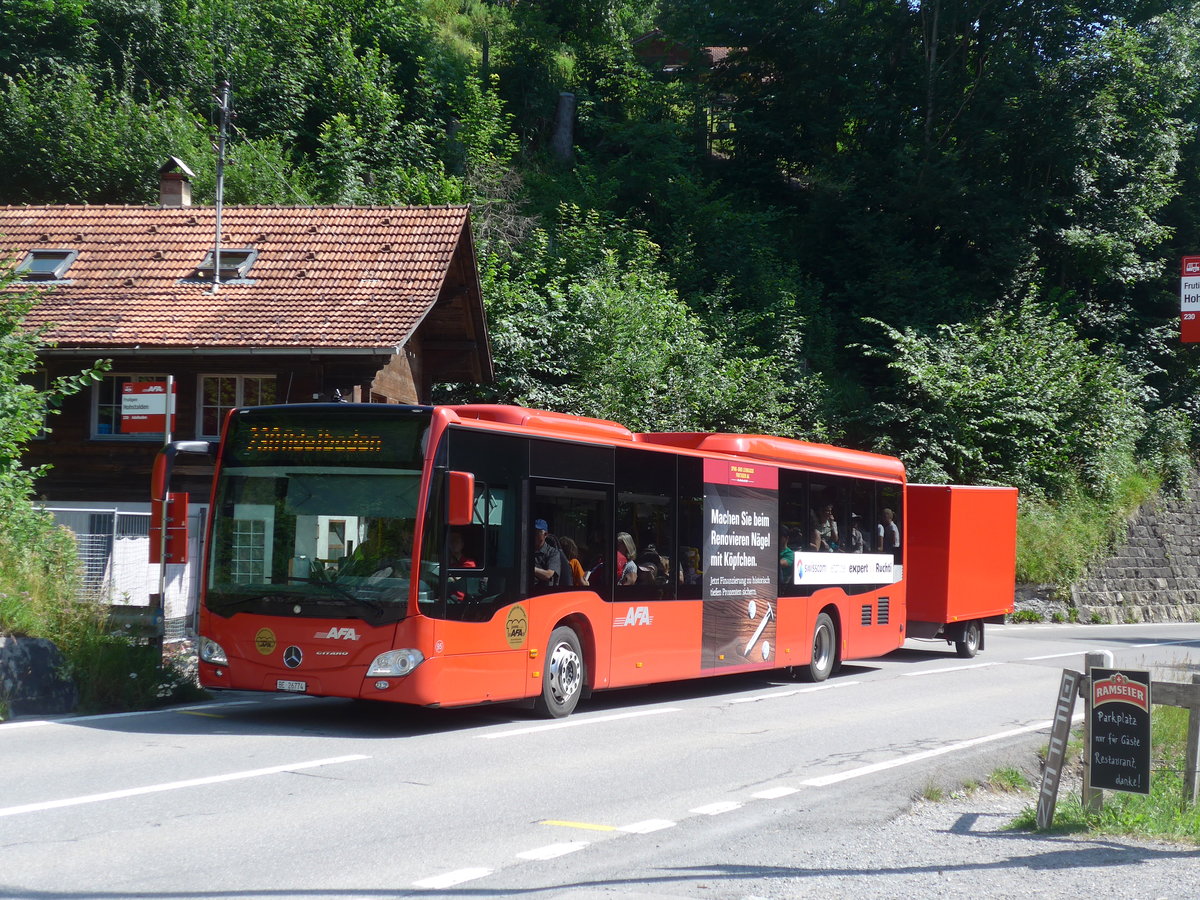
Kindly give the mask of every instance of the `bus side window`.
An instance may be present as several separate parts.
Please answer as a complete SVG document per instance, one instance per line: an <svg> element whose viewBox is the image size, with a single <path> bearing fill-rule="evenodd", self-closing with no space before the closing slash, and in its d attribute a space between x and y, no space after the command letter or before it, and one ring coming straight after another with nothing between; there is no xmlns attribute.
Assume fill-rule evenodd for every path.
<svg viewBox="0 0 1200 900"><path fill-rule="evenodd" d="M542 522L547 528L546 540L555 550L559 569L557 578L549 585L539 583L531 577L530 588L538 591L591 589L607 597L606 573L601 570L591 577L599 562L611 552L611 538L606 537L611 508L610 493L605 486L571 481L538 479L533 486L532 505L533 527ZM538 542L535 535L530 547Z"/></svg>
<svg viewBox="0 0 1200 900"><path fill-rule="evenodd" d="M628 541L617 539L632 546L632 552L628 548L622 551L633 563L632 577L625 580L619 589L622 599L662 600L675 599L679 561L676 551L676 506L674 489L677 477L677 457L671 453L618 448L616 456L617 526L620 535L628 535Z"/></svg>
<svg viewBox="0 0 1200 900"><path fill-rule="evenodd" d="M897 567L901 566L904 537L902 495L898 485L881 485L878 490L877 503L878 524L874 527L874 537L876 552L892 554Z"/></svg>

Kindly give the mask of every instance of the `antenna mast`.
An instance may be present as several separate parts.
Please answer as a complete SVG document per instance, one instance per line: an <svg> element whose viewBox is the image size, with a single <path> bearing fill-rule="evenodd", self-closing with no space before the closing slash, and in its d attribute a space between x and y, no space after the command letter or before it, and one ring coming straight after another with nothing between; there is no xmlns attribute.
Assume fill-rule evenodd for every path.
<svg viewBox="0 0 1200 900"><path fill-rule="evenodd" d="M220 285L220 264L223 200L225 150L230 101L230 84L226 79L221 86L221 94L219 100L219 134L217 148L215 206L215 233L213 255L213 280L212 291L216 292Z"/></svg>

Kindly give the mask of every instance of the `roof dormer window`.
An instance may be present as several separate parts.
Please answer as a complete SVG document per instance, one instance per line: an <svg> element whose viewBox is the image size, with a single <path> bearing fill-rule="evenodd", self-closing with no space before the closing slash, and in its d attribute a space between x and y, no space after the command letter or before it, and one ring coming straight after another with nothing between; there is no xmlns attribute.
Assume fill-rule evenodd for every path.
<svg viewBox="0 0 1200 900"><path fill-rule="evenodd" d="M223 283L233 280L245 279L257 256L257 250L252 248L221 248L219 256L219 281ZM196 270L195 277L203 280L212 281L214 273L214 252L210 250Z"/></svg>
<svg viewBox="0 0 1200 900"><path fill-rule="evenodd" d="M65 274L78 255L78 251L70 249L39 249L29 251L15 271L16 275L24 280L42 282L63 280Z"/></svg>

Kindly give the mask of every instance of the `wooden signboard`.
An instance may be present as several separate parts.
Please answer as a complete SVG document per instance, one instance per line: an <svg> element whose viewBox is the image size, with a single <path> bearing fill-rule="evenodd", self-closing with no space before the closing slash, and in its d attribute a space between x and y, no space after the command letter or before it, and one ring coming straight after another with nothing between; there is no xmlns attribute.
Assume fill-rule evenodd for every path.
<svg viewBox="0 0 1200 900"><path fill-rule="evenodd" d="M1091 706L1089 728L1090 785L1092 789L1104 789L1146 794L1150 792L1151 746L1151 677L1148 671L1121 670L1093 668L1091 672Z"/></svg>

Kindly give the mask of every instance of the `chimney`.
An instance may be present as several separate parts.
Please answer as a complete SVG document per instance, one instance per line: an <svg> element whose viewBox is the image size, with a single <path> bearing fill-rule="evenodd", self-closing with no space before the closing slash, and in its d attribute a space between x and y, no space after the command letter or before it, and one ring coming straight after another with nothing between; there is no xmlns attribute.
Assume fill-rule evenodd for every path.
<svg viewBox="0 0 1200 900"><path fill-rule="evenodd" d="M167 159L160 169L160 206L165 207L189 207L191 203L191 184L190 180L194 175L187 165L177 158L172 156Z"/></svg>

